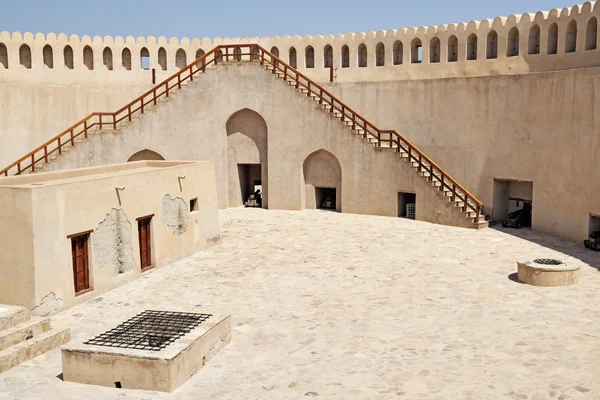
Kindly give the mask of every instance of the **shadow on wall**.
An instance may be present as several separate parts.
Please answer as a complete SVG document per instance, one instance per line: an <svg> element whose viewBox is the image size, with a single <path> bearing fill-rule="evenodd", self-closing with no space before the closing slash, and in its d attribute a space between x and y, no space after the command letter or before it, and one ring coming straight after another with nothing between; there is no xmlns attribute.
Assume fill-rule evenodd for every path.
<svg viewBox="0 0 600 400"><path fill-rule="evenodd" d="M596 269L600 272L600 258L599 253L584 247L583 243L574 242L566 239L562 239L552 235L533 232L528 229L518 229L504 228L500 226L494 226L493 228L506 234L520 238L559 252L575 258L588 265ZM529 256L524 254L524 260Z"/></svg>
<svg viewBox="0 0 600 400"><path fill-rule="evenodd" d="M166 160L163 156L158 153L148 149L144 149L135 153L131 156L129 158L126 162L132 162L146 160Z"/></svg>
<svg viewBox="0 0 600 400"><path fill-rule="evenodd" d="M337 158L331 153L322 149L311 153L305 160L303 164L304 197L303 202L304 209L334 209L340 213L342 210L342 171L341 166ZM326 202L332 201L331 206Z"/></svg>

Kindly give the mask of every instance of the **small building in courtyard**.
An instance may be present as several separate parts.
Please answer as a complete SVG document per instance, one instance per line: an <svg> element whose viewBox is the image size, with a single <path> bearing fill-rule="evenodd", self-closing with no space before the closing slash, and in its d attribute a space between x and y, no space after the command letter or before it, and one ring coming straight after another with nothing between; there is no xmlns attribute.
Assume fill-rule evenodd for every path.
<svg viewBox="0 0 600 400"><path fill-rule="evenodd" d="M217 207L215 172L213 162L153 161L140 161L127 163L5 178L0 184L0 302L32 308L32 315L46 315L88 300L100 294L140 277L144 274L201 250L217 239L220 231Z"/></svg>

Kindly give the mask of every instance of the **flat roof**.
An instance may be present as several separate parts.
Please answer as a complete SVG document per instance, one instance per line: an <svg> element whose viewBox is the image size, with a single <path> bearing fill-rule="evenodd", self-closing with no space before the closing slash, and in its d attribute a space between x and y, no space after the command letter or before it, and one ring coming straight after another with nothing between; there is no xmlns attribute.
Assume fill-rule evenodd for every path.
<svg viewBox="0 0 600 400"><path fill-rule="evenodd" d="M60 184L86 181L110 177L131 175L140 173L195 164L211 163L208 161L173 161L154 160L150 161L141 161L82 168L30 174L17 176L0 178L0 188L33 188L49 186Z"/></svg>

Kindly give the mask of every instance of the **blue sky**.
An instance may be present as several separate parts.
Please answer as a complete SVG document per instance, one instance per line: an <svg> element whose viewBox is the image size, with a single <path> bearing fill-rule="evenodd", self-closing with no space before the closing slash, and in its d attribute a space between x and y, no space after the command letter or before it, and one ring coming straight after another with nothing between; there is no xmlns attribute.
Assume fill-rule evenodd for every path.
<svg viewBox="0 0 600 400"><path fill-rule="evenodd" d="M182 0L20 0L0 0L0 31L47 32L97 36L124 36L212 37L291 35L341 33L460 22L465 22L515 13L532 12L575 5L567 0L363 0L300 0L296 1L248 0Z"/></svg>

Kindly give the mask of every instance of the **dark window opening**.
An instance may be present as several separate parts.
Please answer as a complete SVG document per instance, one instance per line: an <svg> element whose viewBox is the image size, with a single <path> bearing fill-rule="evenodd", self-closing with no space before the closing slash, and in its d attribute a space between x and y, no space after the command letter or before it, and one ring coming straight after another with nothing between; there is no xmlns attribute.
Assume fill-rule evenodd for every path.
<svg viewBox="0 0 600 400"><path fill-rule="evenodd" d="M190 212L192 212L199 211L198 202L198 198L194 198L190 200Z"/></svg>
<svg viewBox="0 0 600 400"><path fill-rule="evenodd" d="M416 218L416 193L398 192L398 208L397 212L399 218L405 218L415 220Z"/></svg>
<svg viewBox="0 0 600 400"><path fill-rule="evenodd" d="M317 209L330 210L336 210L336 188L321 188L315 187L315 197Z"/></svg>

